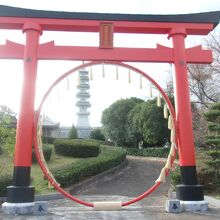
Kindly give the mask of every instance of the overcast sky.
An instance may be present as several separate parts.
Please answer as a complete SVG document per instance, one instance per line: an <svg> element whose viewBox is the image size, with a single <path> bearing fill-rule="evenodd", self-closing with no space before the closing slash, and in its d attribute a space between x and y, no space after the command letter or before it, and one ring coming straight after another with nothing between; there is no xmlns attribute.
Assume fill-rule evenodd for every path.
<svg viewBox="0 0 220 220"><path fill-rule="evenodd" d="M220 10L220 0L154 0L76 0L0 0L0 4L28 8L46 10L73 11L116 13L149 14L170 14L191 13ZM121 98L136 96L146 99L149 85L147 81L143 81L143 88L139 89L139 75L135 73L131 73L131 83L128 82L128 70L119 67L119 80L116 80L116 68L112 66L105 66L106 77L102 79L102 66L93 67L94 80L90 82L91 88L91 108L90 125L95 126L100 125L100 118L102 110L107 107L114 101ZM52 93L45 106L45 114L49 115L54 121L60 121L64 125L70 125L76 122L76 110L75 106L76 98L75 99L77 80L77 73L68 78L70 85L70 89L67 88L67 80L64 80ZM0 104L6 104L17 112L19 111L20 95L22 80L22 61L0 60L1 71L0 76ZM66 71L81 63L70 61L66 62L60 61L39 61L36 101L37 107L42 96L52 82ZM81 33L57 33L45 32L41 38L41 43L53 40L58 44L75 45L83 45L98 46L98 34L94 33L86 36ZM171 46L171 44L166 38L166 36L161 36L155 37L143 35L132 35L126 36L126 41L124 35L117 34L114 37L115 46L148 47L155 47L156 43L164 45ZM134 65L148 73L158 81L162 86L166 80L167 72L170 68L169 64L139 64L135 63ZM24 43L24 35L19 31L6 31L1 30L0 39L0 44L4 44L6 39L12 40L20 43ZM198 37L190 39L191 44L198 44L202 39Z"/></svg>
<svg viewBox="0 0 220 220"><path fill-rule="evenodd" d="M119 13L156 14L166 14L173 13L171 14L182 13L191 13L195 12L219 10L220 8L220 4L219 0L165 0L167 1L161 0L107 0L46 0L0 0L0 4L7 5L22 7L37 9L48 10L73 11L96 12L112 12Z"/></svg>

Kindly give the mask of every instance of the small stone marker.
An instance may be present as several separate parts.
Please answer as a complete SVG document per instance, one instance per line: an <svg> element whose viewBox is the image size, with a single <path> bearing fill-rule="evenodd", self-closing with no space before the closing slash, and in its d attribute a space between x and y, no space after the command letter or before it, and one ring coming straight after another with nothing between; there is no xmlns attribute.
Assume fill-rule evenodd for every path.
<svg viewBox="0 0 220 220"><path fill-rule="evenodd" d="M166 200L166 211L172 213L180 213L182 210L181 205L179 200L175 199L169 199L171 200Z"/></svg>
<svg viewBox="0 0 220 220"><path fill-rule="evenodd" d="M34 210L34 215L46 215L48 213L48 209L47 202L45 201L37 201L36 203L35 201Z"/></svg>

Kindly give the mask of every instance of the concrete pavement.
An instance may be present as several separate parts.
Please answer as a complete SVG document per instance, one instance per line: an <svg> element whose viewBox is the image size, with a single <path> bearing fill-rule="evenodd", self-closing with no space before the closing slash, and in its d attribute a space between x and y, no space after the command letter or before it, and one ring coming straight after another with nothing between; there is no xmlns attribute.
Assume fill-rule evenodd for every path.
<svg viewBox="0 0 220 220"><path fill-rule="evenodd" d="M191 219L210 220L220 219L220 204L218 200L207 198L211 203L209 206L209 210L205 212L197 212L191 213L183 212L178 214L168 213L165 210L166 195L169 187L169 182L164 184L155 192L148 197L139 202L116 211L95 211L91 208L80 205L67 199L57 199L48 201L48 214L43 216L37 216L31 215L23 216L5 215L0 208L0 219L11 220L24 220L28 219L33 220L37 219L46 220L70 219L91 220L121 220L125 219L150 220L158 219L181 220ZM124 166L120 169L102 176L89 184L83 183L78 192L74 192L77 197L90 202L99 201L127 201L143 192L152 185L154 181L157 177L164 162L160 161L151 160L148 158L136 159L138 158L131 157L127 166Z"/></svg>

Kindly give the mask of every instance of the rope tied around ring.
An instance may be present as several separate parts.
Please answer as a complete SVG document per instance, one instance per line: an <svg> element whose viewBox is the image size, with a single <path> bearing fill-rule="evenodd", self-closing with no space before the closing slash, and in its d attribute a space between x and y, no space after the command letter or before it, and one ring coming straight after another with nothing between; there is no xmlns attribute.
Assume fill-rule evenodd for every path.
<svg viewBox="0 0 220 220"><path fill-rule="evenodd" d="M55 182L56 184L60 185L59 182L58 184L55 178L48 168L47 164L45 160L43 152L42 135L43 135L42 124L43 117L40 117L39 121L38 119L37 135L37 141L38 145L37 146L40 158L40 159L42 162L46 170L48 175L50 176L52 181L48 180L50 181L53 186Z"/></svg>

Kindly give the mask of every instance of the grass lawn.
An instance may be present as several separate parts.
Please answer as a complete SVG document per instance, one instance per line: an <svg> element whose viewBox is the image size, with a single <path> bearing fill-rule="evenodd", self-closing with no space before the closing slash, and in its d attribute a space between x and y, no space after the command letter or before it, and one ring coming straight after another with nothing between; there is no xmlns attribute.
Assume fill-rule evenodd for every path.
<svg viewBox="0 0 220 220"><path fill-rule="evenodd" d="M48 185L48 181L44 179L44 176L38 163L33 163L31 170L32 187L33 186L35 186L35 190L37 194L44 194L48 193L55 192L55 190L50 188L49 190ZM47 162L49 169L58 167L70 164L79 160L82 160L80 159L79 159L58 155L53 152L51 158L51 160ZM12 175L13 173L13 158L5 154L1 155L0 156L0 160L1 164L4 163L4 168L2 173L7 173Z"/></svg>

